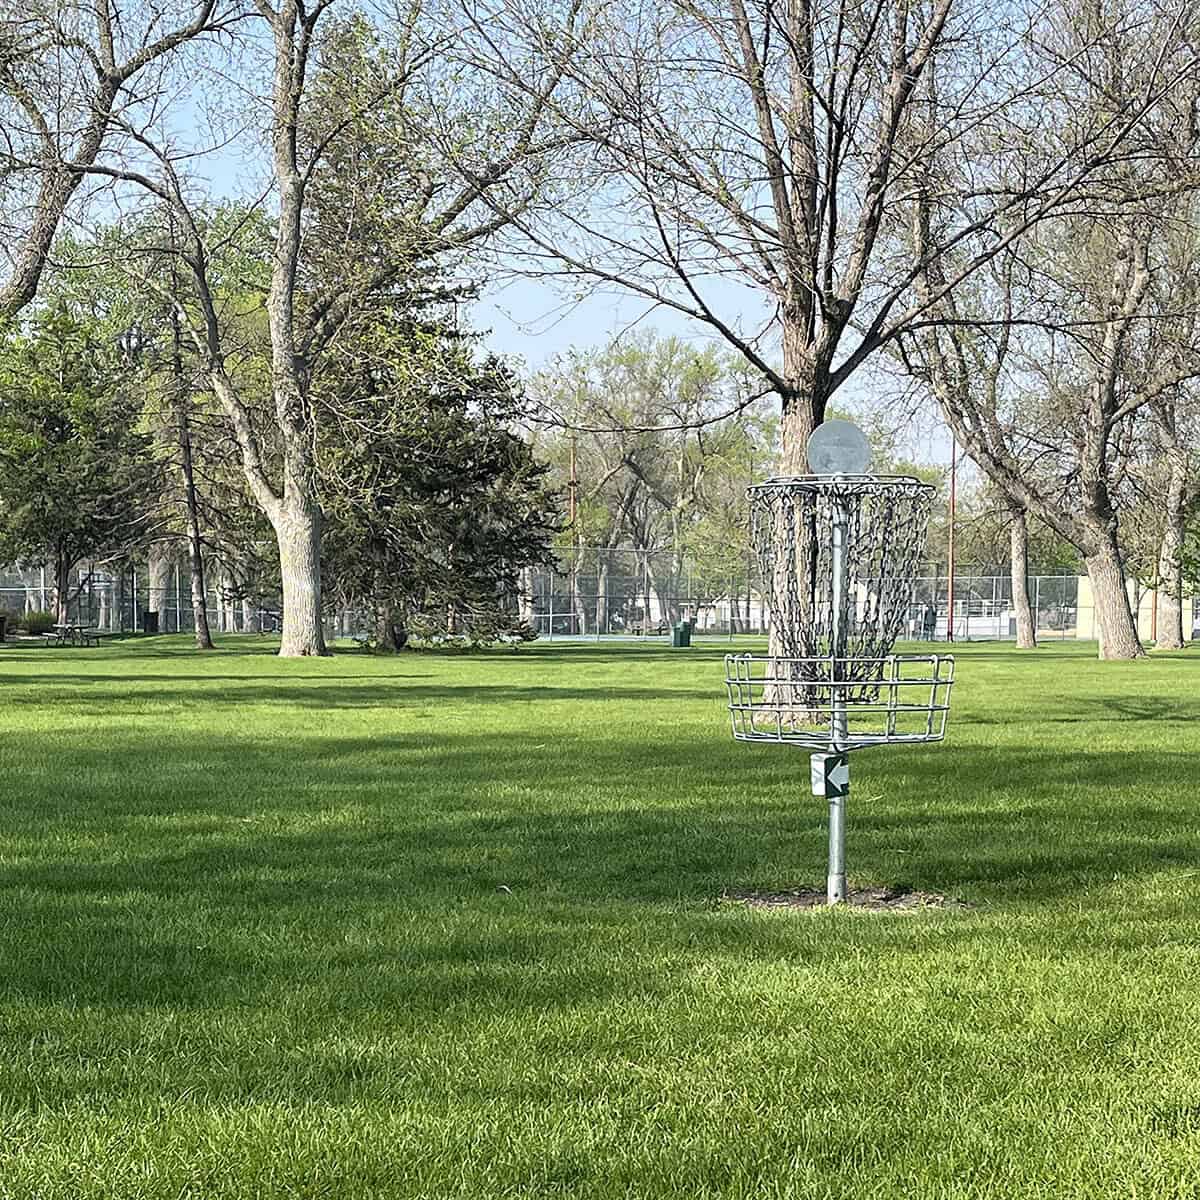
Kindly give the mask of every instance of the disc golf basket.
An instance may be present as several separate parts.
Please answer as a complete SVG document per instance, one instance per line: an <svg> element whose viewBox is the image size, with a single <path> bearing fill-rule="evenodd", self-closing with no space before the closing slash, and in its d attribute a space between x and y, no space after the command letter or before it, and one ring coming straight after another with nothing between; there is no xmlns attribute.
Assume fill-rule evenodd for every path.
<svg viewBox="0 0 1200 1200"><path fill-rule="evenodd" d="M935 742L944 739L954 668L953 656L891 654L908 614L916 568L921 560L934 489L912 477L866 475L870 452L864 436L848 422L830 421L819 427L808 444L810 466L822 474L772 479L749 489L751 542L771 616L770 654L726 655L726 681L733 734L737 740L810 749L813 794L829 800L828 902L845 901L845 806L849 791L849 752L871 746Z"/></svg>

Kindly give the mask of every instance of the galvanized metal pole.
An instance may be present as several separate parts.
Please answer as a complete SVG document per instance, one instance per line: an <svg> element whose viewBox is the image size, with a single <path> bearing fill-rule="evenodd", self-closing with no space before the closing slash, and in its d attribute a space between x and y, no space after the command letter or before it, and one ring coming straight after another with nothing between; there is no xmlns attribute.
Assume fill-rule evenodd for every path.
<svg viewBox="0 0 1200 1200"><path fill-rule="evenodd" d="M831 563L832 573L831 683L835 683L843 672L847 633L846 591L848 514L841 502L834 502ZM827 900L830 905L844 902L846 895L845 849L845 807L849 789L847 764L844 787L827 785L829 820L829 847L827 881ZM842 688L833 685L831 689L831 704L833 751L839 755L845 750L844 740L847 733L845 696Z"/></svg>

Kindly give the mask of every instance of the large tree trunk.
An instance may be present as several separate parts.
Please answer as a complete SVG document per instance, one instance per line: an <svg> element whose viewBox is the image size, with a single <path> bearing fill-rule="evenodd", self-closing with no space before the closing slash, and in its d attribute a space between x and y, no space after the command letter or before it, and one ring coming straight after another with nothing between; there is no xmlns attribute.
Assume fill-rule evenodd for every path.
<svg viewBox="0 0 1200 1200"><path fill-rule="evenodd" d="M393 604L384 602L376 611L375 648L379 653L395 653L407 646L409 635L402 616Z"/></svg>
<svg viewBox="0 0 1200 1200"><path fill-rule="evenodd" d="M595 607L595 620L596 632L600 634L608 633L608 622L609 618L608 607L609 555L602 549L598 554L597 579L597 591Z"/></svg>
<svg viewBox="0 0 1200 1200"><path fill-rule="evenodd" d="M791 387L791 392L782 398L779 471L780 475L802 475L808 473L807 442L817 425L824 419L825 397L817 395L817 372L812 350L808 345L806 332L795 319L789 319L785 311L782 331L784 375Z"/></svg>
<svg viewBox="0 0 1200 1200"><path fill-rule="evenodd" d="M279 503L272 516L279 550L282 587L283 615L282 636L279 654L286 657L323 655L327 653L324 637L322 617L320 549L321 545L321 514L316 504L304 497L293 495Z"/></svg>
<svg viewBox="0 0 1200 1200"><path fill-rule="evenodd" d="M818 371L816 354L802 315L786 305L782 314L783 371L791 390L782 400L779 473L786 476L808 474L807 443L815 428L823 421L827 400L824 388L829 383L824 373ZM772 612L768 632L768 651L771 656L784 657L797 653L797 648L789 644L799 631L785 629L782 615ZM776 550L776 579L762 582L777 596L784 596L795 590L786 576L786 566L791 556L787 545L777 545ZM802 540L795 547L797 573L806 573L806 547ZM800 604L807 603L808 589L800 589L797 595ZM807 623L807 613L799 611L792 616L802 624ZM799 653L817 653L805 646L806 639L801 639ZM786 522L780 522L778 535L786 538Z"/></svg>
<svg viewBox="0 0 1200 1200"><path fill-rule="evenodd" d="M1016 621L1016 646L1022 649L1036 648L1036 626L1028 591L1028 534L1026 513L1014 508L1010 513L1010 561L1013 604Z"/></svg>
<svg viewBox="0 0 1200 1200"><path fill-rule="evenodd" d="M175 545L173 541L157 541L150 545L147 555L148 576L147 583L148 590L147 603L148 610L157 612L159 616L159 632L166 632L167 625L165 616L171 585L174 562Z"/></svg>
<svg viewBox="0 0 1200 1200"><path fill-rule="evenodd" d="M1183 648L1184 642L1182 611L1182 566L1181 561L1185 532L1184 510L1185 506L1186 474L1178 468L1176 459L1172 456L1170 477L1165 504L1165 522L1158 559L1158 605L1155 650L1178 650Z"/></svg>
<svg viewBox="0 0 1200 1200"><path fill-rule="evenodd" d="M195 481L188 400L184 379L182 353L182 332L177 310L172 306L171 314L172 336L173 404L175 411L176 431L183 475L191 598L196 649L209 650L214 648L208 624L206 591L198 496ZM173 217L171 223L172 248L175 241Z"/></svg>
<svg viewBox="0 0 1200 1200"><path fill-rule="evenodd" d="M1124 570L1114 536L1106 530L1104 539L1096 550L1084 559L1092 589L1100 640L1099 657L1106 660L1122 660L1143 657L1145 652L1140 642L1129 601Z"/></svg>
<svg viewBox="0 0 1200 1200"><path fill-rule="evenodd" d="M56 556L55 567L55 610L57 623L66 624L69 620L70 578L71 563L69 558L61 549Z"/></svg>

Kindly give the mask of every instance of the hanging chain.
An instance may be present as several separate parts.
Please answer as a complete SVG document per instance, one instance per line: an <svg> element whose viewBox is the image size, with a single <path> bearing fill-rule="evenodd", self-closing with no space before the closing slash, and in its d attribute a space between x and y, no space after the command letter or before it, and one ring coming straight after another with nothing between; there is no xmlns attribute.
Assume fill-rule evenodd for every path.
<svg viewBox="0 0 1200 1200"><path fill-rule="evenodd" d="M866 684L878 679L877 661L888 655L904 627L917 568L921 558L935 489L911 477L814 477L774 480L750 489L752 546L772 617L772 655L782 658L829 658L843 678L860 679ZM834 622L832 541L835 513L839 509L846 523L846 584L840 621ZM839 645L832 644L835 626L840 630Z"/></svg>

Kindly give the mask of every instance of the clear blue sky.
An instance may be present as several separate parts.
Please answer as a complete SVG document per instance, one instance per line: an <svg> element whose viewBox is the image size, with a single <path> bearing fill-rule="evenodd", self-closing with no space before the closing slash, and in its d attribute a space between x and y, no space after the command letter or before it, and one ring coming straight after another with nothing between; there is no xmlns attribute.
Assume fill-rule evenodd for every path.
<svg viewBox="0 0 1200 1200"><path fill-rule="evenodd" d="M597 289L581 302L568 301L551 285L541 281L516 279L499 288L487 291L468 313L473 328L486 333L487 346L500 354L518 356L532 369L540 368L552 357L574 347L580 348L604 343L634 328L701 341L710 336L709 331L681 314L660 307L653 310L646 300Z"/></svg>

